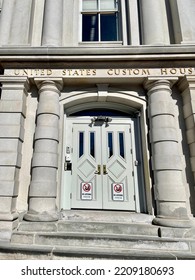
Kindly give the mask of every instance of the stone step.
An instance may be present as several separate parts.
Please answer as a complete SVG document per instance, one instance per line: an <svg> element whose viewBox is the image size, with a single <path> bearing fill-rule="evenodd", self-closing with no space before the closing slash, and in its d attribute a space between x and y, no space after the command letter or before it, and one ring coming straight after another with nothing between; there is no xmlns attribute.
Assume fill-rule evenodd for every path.
<svg viewBox="0 0 195 280"><path fill-rule="evenodd" d="M14 260L65 260L75 259L86 260L109 259L125 260L123 259L134 260L176 260L185 259L183 260L195 259L195 252L189 251L188 252L179 250L175 251L161 250L138 250L126 248L110 248L100 247L92 248L64 246L53 246L17 244L3 243L0 242L0 259L3 260Z"/></svg>
<svg viewBox="0 0 195 280"><path fill-rule="evenodd" d="M42 223L36 222L21 222L18 227L18 232L62 232L67 233L71 232L76 233L93 233L100 234L98 233L109 234L133 235L155 236L153 237L158 236L158 227L153 225L147 224L124 224L116 223L94 222L85 222L77 221L79 222L71 221L59 221L55 223L51 223L43 222Z"/></svg>
<svg viewBox="0 0 195 280"><path fill-rule="evenodd" d="M154 219L154 216L146 214L122 211L105 211L85 210L62 210L60 213L60 219L64 221L72 221L79 222L77 221L84 222L95 222L116 223L128 223L126 224L134 223L151 224L153 219Z"/></svg>
<svg viewBox="0 0 195 280"><path fill-rule="evenodd" d="M175 251L190 252L190 243L188 240L184 241L165 239L159 237L139 236L140 235L135 236L110 234L110 235L91 233L61 233L57 232L53 233L38 233L16 232L12 235L11 244L28 244L45 246L62 247L72 247L79 248L77 247L86 248L90 248L95 250L99 248L108 248L116 250L150 250Z"/></svg>

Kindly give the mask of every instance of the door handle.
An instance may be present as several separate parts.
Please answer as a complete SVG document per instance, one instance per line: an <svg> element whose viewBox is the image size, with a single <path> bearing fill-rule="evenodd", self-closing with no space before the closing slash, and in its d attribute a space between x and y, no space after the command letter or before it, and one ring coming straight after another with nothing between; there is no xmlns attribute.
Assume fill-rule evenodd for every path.
<svg viewBox="0 0 195 280"><path fill-rule="evenodd" d="M100 175L101 173L101 165L97 165L97 171L96 169L95 174Z"/></svg>
<svg viewBox="0 0 195 280"><path fill-rule="evenodd" d="M104 175L108 174L106 167L106 165L103 165L103 173Z"/></svg>

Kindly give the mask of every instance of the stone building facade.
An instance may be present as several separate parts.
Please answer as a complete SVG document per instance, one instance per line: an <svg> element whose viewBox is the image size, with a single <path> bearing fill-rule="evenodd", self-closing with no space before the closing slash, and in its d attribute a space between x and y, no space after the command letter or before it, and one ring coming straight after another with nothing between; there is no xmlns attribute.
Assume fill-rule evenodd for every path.
<svg viewBox="0 0 195 280"><path fill-rule="evenodd" d="M131 258L136 250L137 257L168 257L195 258L195 191L194 187L195 173L195 22L195 2L191 0L57 0L1 0L0 29L0 79L1 87L0 110L0 233L2 258L11 251L13 255L18 249L21 253L34 250L35 254L46 254L56 248L56 256L60 249L63 256L76 255L76 245L81 255L105 256L105 255ZM116 251L116 247L122 247L121 252ZM142 246L137 246L142 239ZM160 248L160 253L155 252Z"/></svg>

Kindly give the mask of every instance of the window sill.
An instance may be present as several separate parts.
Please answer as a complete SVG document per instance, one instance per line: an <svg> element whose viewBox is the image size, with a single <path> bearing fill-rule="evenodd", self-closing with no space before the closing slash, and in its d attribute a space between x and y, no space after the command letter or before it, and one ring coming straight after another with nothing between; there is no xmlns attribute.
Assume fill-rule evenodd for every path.
<svg viewBox="0 0 195 280"><path fill-rule="evenodd" d="M121 41L105 41L101 42L79 42L79 46L86 47L119 47L123 45L123 42Z"/></svg>

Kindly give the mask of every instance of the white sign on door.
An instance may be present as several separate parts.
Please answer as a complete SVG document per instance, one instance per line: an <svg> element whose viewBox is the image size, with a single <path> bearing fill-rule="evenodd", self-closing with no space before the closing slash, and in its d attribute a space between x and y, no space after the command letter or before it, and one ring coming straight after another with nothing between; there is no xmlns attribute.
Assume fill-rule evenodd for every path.
<svg viewBox="0 0 195 280"><path fill-rule="evenodd" d="M84 200L92 200L92 183L90 182L82 182L81 185L81 199Z"/></svg>
<svg viewBox="0 0 195 280"><path fill-rule="evenodd" d="M123 201L124 199L124 187L122 183L113 183L112 185L113 201Z"/></svg>

